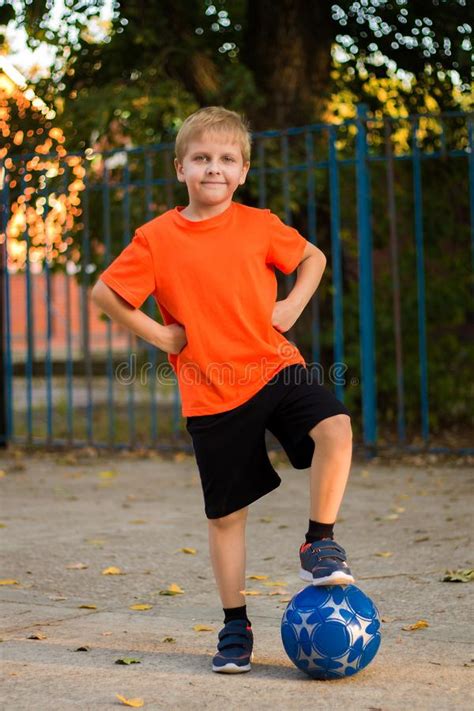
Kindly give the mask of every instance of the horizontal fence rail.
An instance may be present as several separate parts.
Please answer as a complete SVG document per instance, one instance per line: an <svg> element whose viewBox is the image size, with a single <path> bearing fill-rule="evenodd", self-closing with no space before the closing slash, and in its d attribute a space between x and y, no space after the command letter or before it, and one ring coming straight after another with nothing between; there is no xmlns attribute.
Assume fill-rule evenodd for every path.
<svg viewBox="0 0 474 711"><path fill-rule="evenodd" d="M474 453L467 438L473 354L466 323L474 257L474 168L472 115L457 112L391 118L368 115L360 105L356 117L338 124L315 124L253 134L253 162L245 185L234 198L258 207L269 207L326 253L329 262L322 283L298 323L285 335L299 346L309 366L322 374L323 381L351 411L357 441L369 455L388 446L415 451ZM187 195L173 173L173 143L98 152L68 153L51 152L10 155L0 164L1 196L2 390L0 428L3 441L23 444L112 447L191 448L181 417L179 390L175 378L136 377L146 363L148 373L155 373L167 356L102 316L90 302L90 288L100 273L128 243L136 227L173 206L186 204ZM283 298L294 285L296 274L279 276L279 298ZM151 296L143 307L150 317L162 320Z"/></svg>

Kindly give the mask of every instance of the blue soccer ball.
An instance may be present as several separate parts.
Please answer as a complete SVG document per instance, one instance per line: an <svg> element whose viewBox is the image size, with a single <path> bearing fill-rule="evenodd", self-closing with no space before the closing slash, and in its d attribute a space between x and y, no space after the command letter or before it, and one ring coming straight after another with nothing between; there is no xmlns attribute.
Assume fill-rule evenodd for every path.
<svg viewBox="0 0 474 711"><path fill-rule="evenodd" d="M342 586L317 586L309 585L296 593L288 604L282 617L281 632L284 649L293 663L300 669L313 678L322 680L335 679L353 675L368 665L376 655L381 641L379 612L371 599L361 590L354 585Z"/></svg>

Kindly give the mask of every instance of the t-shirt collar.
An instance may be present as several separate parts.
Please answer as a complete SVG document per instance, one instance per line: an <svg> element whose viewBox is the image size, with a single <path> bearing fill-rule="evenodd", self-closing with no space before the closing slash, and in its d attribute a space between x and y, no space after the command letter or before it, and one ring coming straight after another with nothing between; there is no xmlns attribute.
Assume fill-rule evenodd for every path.
<svg viewBox="0 0 474 711"><path fill-rule="evenodd" d="M176 206L172 211L172 215L176 223L187 228L189 230L196 231L210 229L220 226L229 219L234 209L235 204L233 200L228 207L222 212L212 217L201 220L191 220L183 216L181 213L185 208L185 206Z"/></svg>

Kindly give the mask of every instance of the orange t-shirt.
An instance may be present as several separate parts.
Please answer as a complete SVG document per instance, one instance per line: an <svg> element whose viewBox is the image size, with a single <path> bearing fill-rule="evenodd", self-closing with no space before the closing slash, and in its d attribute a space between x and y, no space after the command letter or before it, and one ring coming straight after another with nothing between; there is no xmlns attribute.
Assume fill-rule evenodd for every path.
<svg viewBox="0 0 474 711"><path fill-rule="evenodd" d="M287 274L295 270L301 260L307 241L297 230L286 225L268 209L259 209L233 202L221 214L201 221L191 221L180 214L185 206L178 206L139 227L130 243L100 276L102 280L134 307L139 308L149 295L153 294L165 324L178 323L185 328L187 343L178 355L168 354L168 359L177 377L184 417L224 412L242 404L255 394L281 369L291 364L300 363L306 366L304 358L296 347L271 325L272 313L277 297L277 283L274 267Z"/></svg>

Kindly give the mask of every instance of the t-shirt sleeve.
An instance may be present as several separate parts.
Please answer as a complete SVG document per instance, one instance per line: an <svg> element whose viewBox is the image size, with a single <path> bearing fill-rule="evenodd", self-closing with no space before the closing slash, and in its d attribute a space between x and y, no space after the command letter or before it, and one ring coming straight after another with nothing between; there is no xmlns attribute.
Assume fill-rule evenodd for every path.
<svg viewBox="0 0 474 711"><path fill-rule="evenodd" d="M296 229L287 225L276 215L269 210L267 220L267 225L269 237L269 242L266 263L276 266L279 270L288 275L295 270L301 260L307 241Z"/></svg>
<svg viewBox="0 0 474 711"><path fill-rule="evenodd" d="M147 240L141 231L137 229L131 241L106 269L100 276L101 280L137 309L142 305L149 295L155 291L155 280L153 258Z"/></svg>

